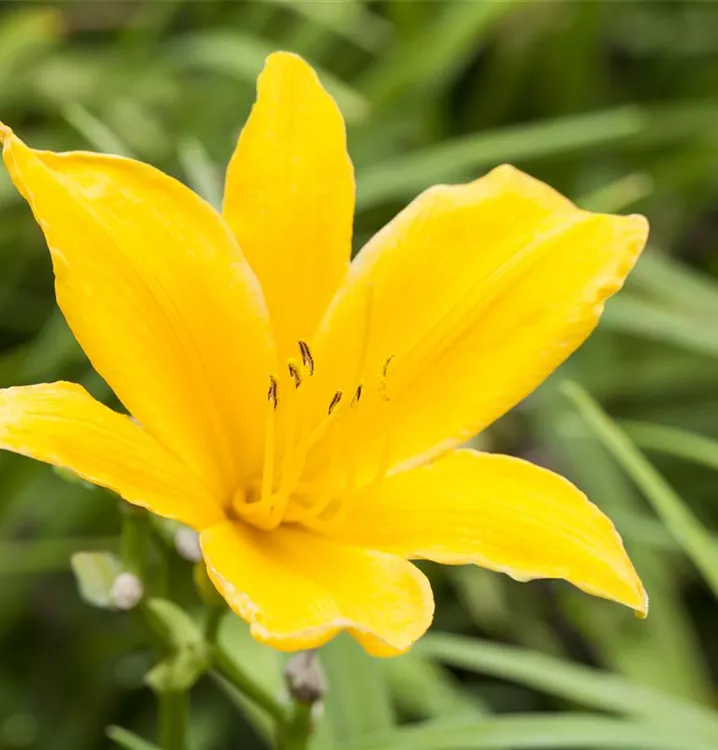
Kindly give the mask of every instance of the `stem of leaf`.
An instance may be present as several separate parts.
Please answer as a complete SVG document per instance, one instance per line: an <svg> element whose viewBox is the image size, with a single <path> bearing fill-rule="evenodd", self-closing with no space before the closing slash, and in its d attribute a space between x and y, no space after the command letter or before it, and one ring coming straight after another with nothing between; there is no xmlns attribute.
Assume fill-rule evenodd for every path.
<svg viewBox="0 0 718 750"><path fill-rule="evenodd" d="M158 695L159 701L159 725L160 743L162 750L185 750L186 746L188 707L189 709L189 693L184 690L164 691Z"/></svg>

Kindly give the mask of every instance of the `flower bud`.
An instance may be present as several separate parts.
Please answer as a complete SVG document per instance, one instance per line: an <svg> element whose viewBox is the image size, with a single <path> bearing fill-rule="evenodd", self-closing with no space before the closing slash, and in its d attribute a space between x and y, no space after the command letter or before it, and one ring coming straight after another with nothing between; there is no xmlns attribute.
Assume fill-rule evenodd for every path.
<svg viewBox="0 0 718 750"><path fill-rule="evenodd" d="M115 607L120 610L130 610L137 606L142 599L144 593L144 589L141 581L136 575L126 572L122 572L116 577L112 585L110 592L110 600Z"/></svg>
<svg viewBox="0 0 718 750"><path fill-rule="evenodd" d="M287 689L292 698L300 703L311 705L321 700L326 691L326 681L317 657L315 650L306 650L292 656L285 667L284 676Z"/></svg>
<svg viewBox="0 0 718 750"><path fill-rule="evenodd" d="M174 545L177 552L184 559L194 563L201 562L203 558L199 541L199 536L197 532L189 528L180 528L174 535Z"/></svg>

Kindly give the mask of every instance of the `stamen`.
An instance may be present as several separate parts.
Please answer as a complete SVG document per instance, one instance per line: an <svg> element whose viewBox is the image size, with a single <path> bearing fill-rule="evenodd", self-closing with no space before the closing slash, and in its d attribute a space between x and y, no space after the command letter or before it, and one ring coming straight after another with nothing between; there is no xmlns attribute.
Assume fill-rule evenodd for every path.
<svg viewBox="0 0 718 750"><path fill-rule="evenodd" d="M276 410L278 405L278 383L275 377L270 376L270 383L268 393L268 399L273 405L273 409Z"/></svg>
<svg viewBox="0 0 718 750"><path fill-rule="evenodd" d="M288 362L288 367L289 373L293 380L295 384L295 388L299 388L302 382L301 374L298 366L295 361L290 359Z"/></svg>
<svg viewBox="0 0 718 750"><path fill-rule="evenodd" d="M328 415L331 415L334 410L338 405L342 399L343 393L341 390L337 390L333 397L331 402L328 408Z"/></svg>
<svg viewBox="0 0 718 750"><path fill-rule="evenodd" d="M275 428L276 418L275 413L277 406L277 380L270 375L269 400L270 406L267 410L265 425L265 439L263 463L261 482L260 499L252 508L252 512L260 512L268 508L271 501L274 477L275 443Z"/></svg>
<svg viewBox="0 0 718 750"><path fill-rule="evenodd" d="M390 401L388 391L387 375L389 366L394 358L394 353L387 358L382 368L382 371L379 389L380 395L383 401Z"/></svg>
<svg viewBox="0 0 718 750"><path fill-rule="evenodd" d="M314 360L309 347L307 343L303 340L299 340L298 344L301 354L302 362L304 366L308 371L310 376L314 374L314 366L315 368Z"/></svg>
<svg viewBox="0 0 718 750"><path fill-rule="evenodd" d="M354 406L358 405L361 399L362 394L363 390L363 385L360 383L357 387L356 391L352 400L351 405Z"/></svg>
<svg viewBox="0 0 718 750"><path fill-rule="evenodd" d="M382 378L386 379L387 375L387 372L390 364L394 358L394 353L387 358L382 368Z"/></svg>

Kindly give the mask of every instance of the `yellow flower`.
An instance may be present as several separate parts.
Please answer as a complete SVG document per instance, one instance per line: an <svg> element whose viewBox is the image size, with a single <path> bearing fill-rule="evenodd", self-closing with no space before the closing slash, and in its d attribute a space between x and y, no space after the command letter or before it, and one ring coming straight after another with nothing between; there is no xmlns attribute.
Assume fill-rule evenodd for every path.
<svg viewBox="0 0 718 750"><path fill-rule="evenodd" d="M45 234L54 266L58 302L77 340L133 418L100 405L77 384L55 383L0 390L0 447L64 467L160 515L177 519L198 530L209 575L230 606L249 623L256 639L286 651L318 646L345 628L374 655L403 653L426 631L434 604L427 578L408 560L424 558L448 564L474 563L521 579L563 578L583 590L646 612L646 595L611 522L566 479L519 459L457 448L525 397L585 340L598 321L605 299L618 290L647 239L646 219L587 213L538 181L506 165L469 184L429 188L376 235L350 264L355 185L340 112L309 66L297 56L279 52L270 57L258 83L258 98L229 165L222 216L180 183L145 164L114 156L32 150L2 125L5 163Z"/></svg>

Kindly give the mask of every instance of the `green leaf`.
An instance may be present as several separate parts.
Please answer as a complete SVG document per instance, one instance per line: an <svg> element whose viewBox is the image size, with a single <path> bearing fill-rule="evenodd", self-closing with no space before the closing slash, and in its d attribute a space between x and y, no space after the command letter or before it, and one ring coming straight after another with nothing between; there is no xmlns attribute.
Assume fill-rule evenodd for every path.
<svg viewBox="0 0 718 750"><path fill-rule="evenodd" d="M111 590L114 582L123 569L121 561L117 555L107 552L77 552L71 556L71 564L82 599L93 606L106 609L114 609L111 597Z"/></svg>
<svg viewBox="0 0 718 750"><path fill-rule="evenodd" d="M215 30L191 33L176 39L167 47L167 58L170 63L178 68L193 68L207 70L232 76L255 86L256 79L264 64L266 57L275 50L275 45L263 39L236 31ZM353 88L319 66L315 66L321 80L329 92L333 95L347 120L354 121L363 119L368 113L369 104L365 97Z"/></svg>
<svg viewBox="0 0 718 750"><path fill-rule="evenodd" d="M294 0L274 0L277 4L282 4L307 20L306 28L312 25L326 28L349 41L369 51L376 51L392 31L391 26L379 15L366 6L358 2L310 2L298 3Z"/></svg>
<svg viewBox="0 0 718 750"><path fill-rule="evenodd" d="M699 319L718 315L718 286L710 276L692 269L682 262L654 250L650 250L641 256L630 276L630 285L639 287L652 294L666 305L673 305L687 314L692 313Z"/></svg>
<svg viewBox="0 0 718 750"><path fill-rule="evenodd" d="M684 349L713 357L718 356L718 330L714 324L715 318L706 316L701 320L682 311L673 310L660 303L639 298L628 293L624 293L613 299L607 304L601 323L604 328L678 346Z"/></svg>
<svg viewBox="0 0 718 750"><path fill-rule="evenodd" d="M245 674L269 696L278 696L284 688L282 673L282 654L259 643L251 637L248 625L240 618L230 613L224 618L219 636L219 644L222 650L220 658L225 659L228 667L224 673L236 674L240 672ZM212 675L222 690L249 720L262 736L268 739L272 737L274 730L274 723L266 711L261 708L225 678L221 677L216 670L219 665L215 665Z"/></svg>
<svg viewBox="0 0 718 750"><path fill-rule="evenodd" d="M320 660L327 677L327 695L325 705L325 718L331 725L335 740L340 743L348 742L363 736L381 736L391 731L395 722L388 688L383 671L378 663L367 655L361 647L349 635L343 634L321 648Z"/></svg>
<svg viewBox="0 0 718 750"><path fill-rule="evenodd" d="M626 472L641 490L688 556L694 563L715 595L718 596L718 549L711 537L680 497L648 461L625 433L609 418L584 389L575 383L565 382L562 386L563 393L568 396L589 426Z"/></svg>
<svg viewBox="0 0 718 750"><path fill-rule="evenodd" d="M86 489L93 490L97 489L96 486L85 480L72 470L61 466L53 466L52 468L54 473L65 482L81 486Z"/></svg>
<svg viewBox="0 0 718 750"><path fill-rule="evenodd" d="M414 647L419 653L451 666L515 682L595 709L649 719L654 723L679 728L690 727L692 735L709 737L718 742L718 716L712 712L690 703L632 683L618 676L571 663L524 648L502 645L479 639L430 632Z"/></svg>
<svg viewBox="0 0 718 750"><path fill-rule="evenodd" d="M80 133L90 146L100 152L128 157L132 156L130 150L108 126L92 114L79 103L75 102L65 105L62 109L62 113L66 121Z"/></svg>
<svg viewBox="0 0 718 750"><path fill-rule="evenodd" d="M467 178L476 174L478 170L504 162L547 156L624 140L641 133L646 126L646 117L642 110L633 105L611 110L571 116L532 124L507 127L442 142L436 145L359 169L357 205L360 210L371 208L387 200L410 197L435 183Z"/></svg>
<svg viewBox="0 0 718 750"><path fill-rule="evenodd" d="M624 176L582 197L577 200L578 205L587 210L601 212L619 212L651 194L654 188L653 181L648 173L636 172Z"/></svg>
<svg viewBox="0 0 718 750"><path fill-rule="evenodd" d="M718 440L700 435L678 428L636 421L621 421L620 425L638 446L647 450L677 457L709 468L718 470Z"/></svg>
<svg viewBox="0 0 718 750"><path fill-rule="evenodd" d="M11 91L20 84L24 83L23 73L28 64L34 64L61 40L63 15L58 8L21 8L17 12L5 15L0 22L0 96L3 100L7 95L7 90Z"/></svg>
<svg viewBox="0 0 718 750"><path fill-rule="evenodd" d="M372 102L380 104L408 91L413 94L418 89L425 93L446 83L456 76L480 47L482 40L494 27L507 11L518 4L516 0L494 0L490 2L447 3L441 5L440 11L432 26L431 43L427 44L425 29L421 28L407 43L393 45L389 55L379 59L364 81L362 88Z"/></svg>
<svg viewBox="0 0 718 750"><path fill-rule="evenodd" d="M384 672L393 697L399 709L404 713L425 719L460 715L485 713L484 709L479 698L461 690L461 685L448 670L422 654L413 648L410 652L396 658L382 660L378 663Z"/></svg>
<svg viewBox="0 0 718 750"><path fill-rule="evenodd" d="M118 746L127 750L160 750L158 747L143 739L129 730L116 726L109 726L106 730L106 736Z"/></svg>
<svg viewBox="0 0 718 750"><path fill-rule="evenodd" d="M204 147L197 139L187 138L180 141L178 145L178 156L186 176L188 184L192 189L219 210L222 203L223 187L219 175L219 171L211 161Z"/></svg>
<svg viewBox="0 0 718 750"><path fill-rule="evenodd" d="M179 651L186 649L202 649L205 645L202 632L189 615L177 605L170 601L159 598L152 598L145 604L148 614L154 626L160 628L165 636L164 640L170 644L173 648Z"/></svg>
<svg viewBox="0 0 718 750"><path fill-rule="evenodd" d="M197 681L209 668L209 660L207 650L201 647L185 647L165 659L155 666L145 677L145 682L156 692L160 693L176 691L185 691L192 687Z"/></svg>
<svg viewBox="0 0 718 750"><path fill-rule="evenodd" d="M371 742L353 746L358 750L418 750L554 750L586 748L628 750L709 750L716 746L707 742L701 743L688 738L686 730L667 733L664 728L621 720L587 715L515 714L508 716L491 717L470 720L436 721L401 730L385 742Z"/></svg>

